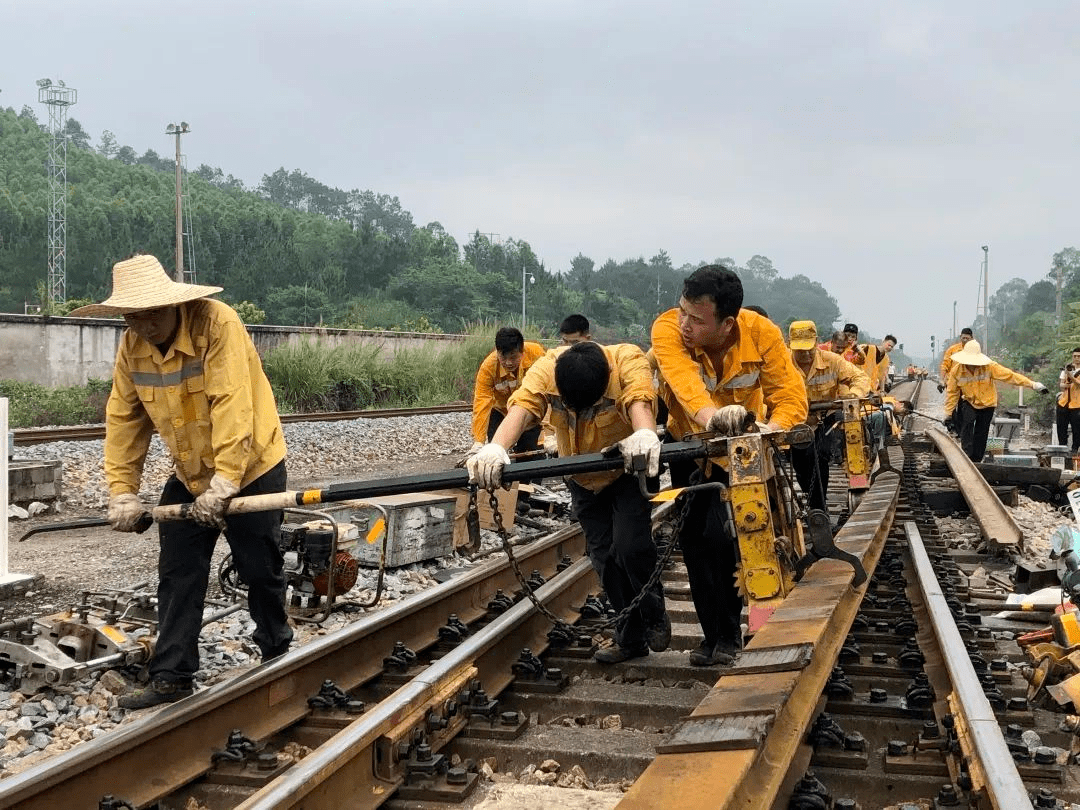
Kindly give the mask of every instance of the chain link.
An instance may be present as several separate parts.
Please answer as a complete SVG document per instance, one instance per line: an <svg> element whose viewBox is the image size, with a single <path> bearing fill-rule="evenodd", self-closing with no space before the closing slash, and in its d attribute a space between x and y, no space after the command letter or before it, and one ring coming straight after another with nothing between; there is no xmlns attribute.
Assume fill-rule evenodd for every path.
<svg viewBox="0 0 1080 810"><path fill-rule="evenodd" d="M647 582L626 607L617 614L597 625L590 625L590 629L596 633L606 629L616 627L625 621L629 616L652 591L659 582L664 570L674 551L681 528L692 502L693 492L684 490L678 498L682 506L673 524L674 529L671 540L662 555L658 555L657 562ZM504 526L494 488L488 490L495 528L514 573L526 596L536 609L557 627L572 633L576 630L572 625L558 617L539 601L524 575L512 550L509 533Z"/></svg>

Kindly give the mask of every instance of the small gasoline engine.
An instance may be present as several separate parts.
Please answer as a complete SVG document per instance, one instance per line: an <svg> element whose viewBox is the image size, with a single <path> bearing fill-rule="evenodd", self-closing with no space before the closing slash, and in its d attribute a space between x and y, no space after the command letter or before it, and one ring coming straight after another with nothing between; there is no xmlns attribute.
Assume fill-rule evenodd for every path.
<svg viewBox="0 0 1080 810"><path fill-rule="evenodd" d="M297 604L304 597L317 604L319 599L312 597L339 596L345 594L357 583L359 564L350 551L356 544L356 530L352 527L351 536L339 540L335 549L334 538L335 530L326 522L315 522L302 524L286 523L282 525L280 547L284 560L284 572L286 583L293 591L293 603Z"/></svg>

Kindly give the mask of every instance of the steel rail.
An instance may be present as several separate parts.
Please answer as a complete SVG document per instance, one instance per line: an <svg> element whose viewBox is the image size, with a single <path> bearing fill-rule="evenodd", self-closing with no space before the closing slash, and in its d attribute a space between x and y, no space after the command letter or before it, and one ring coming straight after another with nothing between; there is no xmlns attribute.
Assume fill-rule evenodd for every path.
<svg viewBox="0 0 1080 810"><path fill-rule="evenodd" d="M905 522L904 527L913 565L931 624L953 688L949 703L958 722L957 730L961 747L967 759L974 790L983 790L995 810L1030 810L1032 805L1011 753L1006 744L1000 726L972 664L963 638L958 629L924 546L919 530L914 522Z"/></svg>
<svg viewBox="0 0 1080 810"><path fill-rule="evenodd" d="M441 693L474 666L488 695L498 695L513 679L511 666L523 646L537 652L546 647L550 622L527 600L522 600L475 635L465 640L402 687L269 784L238 805L236 810L275 810L301 807L305 810L335 810L346 805L354 810L370 810L384 803L396 786L375 774L376 748L379 738L398 726L404 713ZM534 593L540 601L567 620L575 615L573 606L580 603L598 584L589 560L583 558Z"/></svg>
<svg viewBox="0 0 1080 810"><path fill-rule="evenodd" d="M677 807L681 810L758 809L773 808L815 715L825 686L862 601L867 585L852 588L853 572L849 564L826 558L813 566L744 649L736 661L672 737L619 803L620 810L648 810L659 807ZM868 575L874 571L889 532L899 496L900 478L894 471L880 474L836 537L837 544L860 559ZM782 671L763 672L749 666L740 673L741 661L783 658L801 650L808 655ZM902 452L898 446L888 448L892 468L901 467Z"/></svg>
<svg viewBox="0 0 1080 810"><path fill-rule="evenodd" d="M448 405L413 408L378 409L347 411L288 414L280 414L281 423L336 421L429 415L449 413L471 412L471 404L450 404ZM78 441L104 439L106 427L102 424L91 425L41 428L21 428L13 431L13 440L16 446L23 446L60 441Z"/></svg>
<svg viewBox="0 0 1080 810"><path fill-rule="evenodd" d="M0 808L17 807L29 810L97 810L100 797L111 793L138 807L147 806L209 770L213 751L223 748L230 732L239 727L248 738L262 740L308 716L307 698L316 694L326 678L343 689L350 690L382 673L382 659L399 640L411 648L422 649L438 641L438 628L455 612L466 624L486 615L486 606L497 590L513 593L519 586L507 559L503 555L437 587L419 593L332 634L314 640L291 653L178 702L136 722L42 762L25 771L0 780ZM584 538L577 524L514 550L521 566L551 577L565 554L575 559L584 555Z"/></svg>
<svg viewBox="0 0 1080 810"><path fill-rule="evenodd" d="M990 547L996 550L1022 548L1023 533L1007 509L973 463L951 437L936 427L931 427L926 432L944 458L963 495L969 506L970 513L976 518Z"/></svg>

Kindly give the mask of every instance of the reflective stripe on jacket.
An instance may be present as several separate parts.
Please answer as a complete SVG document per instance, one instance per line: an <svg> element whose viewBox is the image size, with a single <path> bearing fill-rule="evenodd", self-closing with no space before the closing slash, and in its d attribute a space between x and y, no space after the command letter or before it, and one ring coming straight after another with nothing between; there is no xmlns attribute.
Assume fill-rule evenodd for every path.
<svg viewBox="0 0 1080 810"><path fill-rule="evenodd" d="M813 363L806 373L796 362L795 367L803 378L809 403L831 401L844 398L861 398L869 393L869 379L866 373L837 354L819 348L815 353Z"/></svg>
<svg viewBox="0 0 1080 810"><path fill-rule="evenodd" d="M1059 382L1068 381L1068 387L1064 390L1059 392L1057 403L1060 407L1071 409L1080 409L1080 382L1072 375L1075 370L1071 364L1062 370L1059 376Z"/></svg>
<svg viewBox="0 0 1080 810"><path fill-rule="evenodd" d="M660 392L669 408L668 429L676 439L705 429L694 421L694 415L703 408L739 404L744 406L760 420L776 421L784 430L806 420L807 400L802 377L796 369L779 328L765 317L746 309L740 310L734 329L735 342L725 352L721 373L717 375L710 358L702 349L687 349L682 340L678 322L679 309L672 309L660 315L652 326L652 349L660 382Z"/></svg>
<svg viewBox="0 0 1080 810"><path fill-rule="evenodd" d="M995 380L1016 385L1032 387L1032 380L995 362L981 366L972 366L954 363L949 375L944 407L946 415L952 414L958 403L961 396L975 408L987 408L996 407L998 401Z"/></svg>
<svg viewBox="0 0 1080 810"><path fill-rule="evenodd" d="M114 366L113 386L106 410L105 473L110 494L137 493L151 434L155 428L172 455L177 476L194 496L204 492L215 472L242 488L286 458L286 448L274 397L257 352L241 320L228 305L210 298L178 305L179 324L173 341L165 355L129 329L123 333Z"/></svg>
<svg viewBox="0 0 1080 810"><path fill-rule="evenodd" d="M537 342L525 341L520 365L516 372L508 372L499 362L497 352L493 350L483 361L475 379L472 416L472 430L474 441L487 443L488 427L491 411L496 410L505 415L507 411L507 402L533 363L545 354L545 348Z"/></svg>
<svg viewBox="0 0 1080 810"><path fill-rule="evenodd" d="M940 366L940 379L942 382L946 381L953 365L952 357L955 353L963 348L963 343L959 342L950 346L945 351Z"/></svg>
<svg viewBox="0 0 1080 810"><path fill-rule="evenodd" d="M534 363L509 401L509 405L517 405L526 409L538 421L550 409L550 423L555 432L559 455L564 456L596 452L625 438L634 432L628 411L630 404L640 401L648 403L655 415L656 398L650 365L641 349L631 343L602 346L609 365L608 383L601 400L586 411L576 413L565 406L555 384L555 366L557 358L570 347L559 347L550 351ZM621 475L620 470L572 476L575 482L592 491L599 491Z"/></svg>

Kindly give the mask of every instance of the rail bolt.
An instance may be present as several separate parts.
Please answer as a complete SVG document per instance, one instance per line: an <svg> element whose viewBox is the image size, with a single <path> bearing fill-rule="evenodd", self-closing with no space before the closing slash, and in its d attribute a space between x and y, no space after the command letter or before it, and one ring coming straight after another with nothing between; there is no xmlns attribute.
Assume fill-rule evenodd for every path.
<svg viewBox="0 0 1080 810"><path fill-rule="evenodd" d="M921 736L926 740L937 739L940 737L940 730L938 724L933 720L926 720L923 725Z"/></svg>
<svg viewBox="0 0 1080 810"><path fill-rule="evenodd" d="M889 740L887 747L887 754L890 756L906 756L908 752L908 746L903 740Z"/></svg>
<svg viewBox="0 0 1080 810"><path fill-rule="evenodd" d="M1028 708L1028 700L1024 697L1013 697L1008 700L1007 705L1007 711L1026 711Z"/></svg>
<svg viewBox="0 0 1080 810"><path fill-rule="evenodd" d="M1058 804L1055 795L1048 788L1041 788L1031 796L1033 804L1037 808L1057 808Z"/></svg>
<svg viewBox="0 0 1080 810"><path fill-rule="evenodd" d="M835 800L834 805L835 810L858 810L858 806L855 800L850 798L842 798Z"/></svg>
<svg viewBox="0 0 1080 810"><path fill-rule="evenodd" d="M519 713L515 710L513 711L505 711L500 714L500 724L508 726L515 726L519 721Z"/></svg>
<svg viewBox="0 0 1080 810"><path fill-rule="evenodd" d="M420 743L416 749L416 760L419 762L429 762L432 758L432 751L430 745L426 743Z"/></svg>
<svg viewBox="0 0 1080 810"><path fill-rule="evenodd" d="M885 703L888 699L888 694L886 689L880 687L876 687L870 689L869 699L871 703Z"/></svg>
<svg viewBox="0 0 1080 810"><path fill-rule="evenodd" d="M1057 754L1054 748L1047 746L1038 746L1034 752L1034 760L1036 764L1045 765L1055 764L1057 760Z"/></svg>
<svg viewBox="0 0 1080 810"><path fill-rule="evenodd" d="M960 806L960 798L959 793L955 785L950 783L941 786L936 798L937 805L946 807L955 806Z"/></svg>
<svg viewBox="0 0 1080 810"><path fill-rule="evenodd" d="M858 732L853 732L845 735L844 740L844 746L845 750L854 751L865 751L867 748L867 742L864 736Z"/></svg>
<svg viewBox="0 0 1080 810"><path fill-rule="evenodd" d="M263 771L272 771L278 766L278 758L276 753L260 753L257 758L256 763L257 769Z"/></svg>
<svg viewBox="0 0 1080 810"><path fill-rule="evenodd" d="M468 783L468 773L465 768L459 767L449 768L446 774L446 782L451 785L463 785Z"/></svg>
<svg viewBox="0 0 1080 810"><path fill-rule="evenodd" d="M884 651L874 651L872 654L872 663L882 665L887 664L888 660L888 654Z"/></svg>

